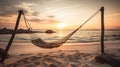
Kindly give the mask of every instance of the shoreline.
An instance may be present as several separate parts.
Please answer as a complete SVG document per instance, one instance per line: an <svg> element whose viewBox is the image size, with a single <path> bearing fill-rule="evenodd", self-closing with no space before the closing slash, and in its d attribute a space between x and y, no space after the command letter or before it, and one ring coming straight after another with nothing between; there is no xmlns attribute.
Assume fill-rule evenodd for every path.
<svg viewBox="0 0 120 67"><path fill-rule="evenodd" d="M95 58L96 56L100 55L100 42L95 42L93 43L66 43L61 46L57 48L49 49L44 49L36 46L31 43L13 43L9 51L9 53L11 57L5 60L6 61L2 64L0 64L1 67L5 67L9 66L12 67L16 66L23 67L51 67L55 66L60 67L71 67L75 66L79 67L77 66L86 67L111 67L111 65L107 64L102 64L97 62ZM108 53L111 52L109 53L114 53L118 54L118 53L120 50L120 44L119 46L120 42L118 41L109 41L105 42L105 49ZM5 42L0 42L0 47L5 48ZM112 49L114 50L111 50ZM120 59L120 56L119 57Z"/></svg>
<svg viewBox="0 0 120 67"><path fill-rule="evenodd" d="M100 53L100 51L101 47L100 42L88 43L66 43L61 46L57 48L50 49L46 49L33 45L35 44L29 43L14 43L14 41L9 51L9 54L14 55L24 54L31 53L40 53L40 52L42 53L46 53L59 50L77 50L83 53L98 53L96 52ZM118 41L105 41L105 50L110 49L120 49L120 44L119 46L120 42ZM6 42L0 42L0 47L5 49L5 48L7 44Z"/></svg>

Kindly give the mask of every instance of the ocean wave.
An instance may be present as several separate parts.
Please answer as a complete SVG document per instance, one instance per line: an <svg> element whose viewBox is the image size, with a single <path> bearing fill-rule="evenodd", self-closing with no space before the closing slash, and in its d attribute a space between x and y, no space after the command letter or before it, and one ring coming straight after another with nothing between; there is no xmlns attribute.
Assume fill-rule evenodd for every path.
<svg viewBox="0 0 120 67"><path fill-rule="evenodd" d="M90 36L74 36L70 38L67 42L68 43L83 43L96 42L100 42L100 37L101 39L100 35L92 35ZM104 40L106 41L119 40L120 40L120 35L118 34L119 35L112 34L114 35L105 35ZM14 38L14 42L29 42L32 40L28 37L25 38L23 34L22 38L21 36L18 36ZM54 36L52 37L48 37L44 38L43 36L43 40L50 42L52 41L56 41L61 39L64 37ZM0 42L8 42L10 38L11 37L6 36L1 38L0 37Z"/></svg>

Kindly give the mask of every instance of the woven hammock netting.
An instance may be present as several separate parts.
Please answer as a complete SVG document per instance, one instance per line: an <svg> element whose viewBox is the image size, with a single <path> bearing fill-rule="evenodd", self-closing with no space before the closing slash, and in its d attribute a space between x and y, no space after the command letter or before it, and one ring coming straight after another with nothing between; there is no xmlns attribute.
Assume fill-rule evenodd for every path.
<svg viewBox="0 0 120 67"><path fill-rule="evenodd" d="M96 11L90 18L87 19L82 25L79 26L78 28L75 29L74 31L71 32L72 32L65 36L65 37L63 37L63 38L57 41L54 41L54 42L47 42L40 38L37 37L37 38L34 37L36 34L33 35L30 35L31 38L31 41L35 45L42 48L55 48L55 47L58 47L64 44L75 33L85 24L91 19L100 11L100 9ZM27 28L30 30L30 32L32 32L32 28L31 25L29 23L26 17L25 17L25 14L23 13L24 20ZM34 38L33 38L34 37Z"/></svg>

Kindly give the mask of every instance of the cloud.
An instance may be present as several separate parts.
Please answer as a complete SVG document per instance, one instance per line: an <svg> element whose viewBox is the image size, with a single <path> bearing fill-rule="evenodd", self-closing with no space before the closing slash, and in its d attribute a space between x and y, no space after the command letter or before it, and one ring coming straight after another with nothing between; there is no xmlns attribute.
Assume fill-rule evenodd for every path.
<svg viewBox="0 0 120 67"><path fill-rule="evenodd" d="M55 8L52 10L48 8L47 7L48 11L45 13L51 13L64 10L73 8L81 6L78 4L75 5L69 6L57 8Z"/></svg>
<svg viewBox="0 0 120 67"><path fill-rule="evenodd" d="M120 13L111 13L113 14L108 14L107 17L120 17Z"/></svg>
<svg viewBox="0 0 120 67"><path fill-rule="evenodd" d="M0 12L0 16L5 17L10 17L11 15L15 15L16 13L16 11L11 9L16 9L18 7L12 6L10 7L5 7L4 10L2 6L2 9L0 6L1 11Z"/></svg>
<svg viewBox="0 0 120 67"><path fill-rule="evenodd" d="M51 15L49 16L47 17L49 18L55 18L55 16Z"/></svg>
<svg viewBox="0 0 120 67"><path fill-rule="evenodd" d="M15 26L15 24L14 23L10 23L0 22L0 28L6 27L7 28L14 28Z"/></svg>
<svg viewBox="0 0 120 67"><path fill-rule="evenodd" d="M33 22L46 23L56 23L57 21L53 19L43 19L35 18L31 18L33 19L29 19L29 21Z"/></svg>
<svg viewBox="0 0 120 67"><path fill-rule="evenodd" d="M33 11L32 16L39 16L39 12L34 12Z"/></svg>
<svg viewBox="0 0 120 67"><path fill-rule="evenodd" d="M33 18L29 20L32 22L43 22L45 21L38 18Z"/></svg>
<svg viewBox="0 0 120 67"><path fill-rule="evenodd" d="M113 13L115 14L110 14L113 16L120 16L120 13Z"/></svg>
<svg viewBox="0 0 120 67"><path fill-rule="evenodd" d="M33 18L28 20L32 22L43 23L54 23L52 24L57 23L59 22L55 19L55 17L51 15L49 16L48 17L43 19L37 18Z"/></svg>
<svg viewBox="0 0 120 67"><path fill-rule="evenodd" d="M1 19L0 17L0 23L3 22L7 22L9 20L7 19Z"/></svg>
<svg viewBox="0 0 120 67"><path fill-rule="evenodd" d="M13 15L16 15L18 10L22 9L22 11L23 9L25 13L29 13L31 11L30 7L34 4L30 3L26 3L20 0L1 0L0 3L0 16L3 17L9 17Z"/></svg>

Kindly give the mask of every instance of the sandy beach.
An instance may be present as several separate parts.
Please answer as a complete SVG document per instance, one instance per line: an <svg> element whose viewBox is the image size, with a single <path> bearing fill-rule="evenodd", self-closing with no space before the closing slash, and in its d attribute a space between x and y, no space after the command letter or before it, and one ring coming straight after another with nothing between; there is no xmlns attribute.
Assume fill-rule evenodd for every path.
<svg viewBox="0 0 120 67"><path fill-rule="evenodd" d="M62 46L57 48L50 49L46 49L40 48L36 46L35 46L31 43L13 43L11 47L9 52L10 56L10 58L6 59L5 62L0 64L0 67L111 67L111 65L98 63L95 59L95 55L96 56L100 55L100 44L99 42L96 42L92 43L66 43ZM106 52L110 52L115 54L115 53L119 55L119 59L120 57L120 44L119 46L120 42L118 41L107 41L109 42L105 42L105 48ZM0 45L1 43L0 47L2 48L5 48L6 43L5 42L1 42Z"/></svg>
<svg viewBox="0 0 120 67"><path fill-rule="evenodd" d="M1 0L0 3L0 57L0 67L120 67L120 13L120 0Z"/></svg>

